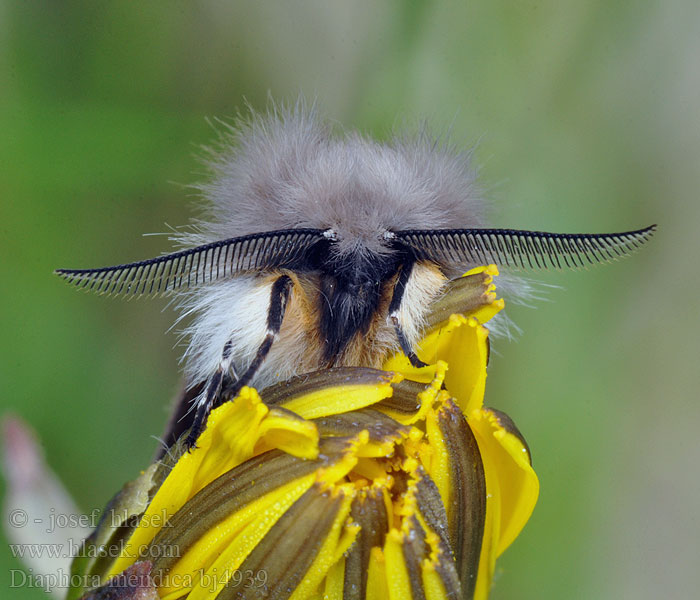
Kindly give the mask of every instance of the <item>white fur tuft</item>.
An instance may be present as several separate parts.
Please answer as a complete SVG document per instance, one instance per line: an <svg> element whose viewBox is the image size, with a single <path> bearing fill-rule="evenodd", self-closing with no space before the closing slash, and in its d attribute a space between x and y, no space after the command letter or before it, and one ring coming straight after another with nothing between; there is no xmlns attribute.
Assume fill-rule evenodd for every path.
<svg viewBox="0 0 700 600"><path fill-rule="evenodd" d="M224 346L231 340L231 355L233 359L233 367L237 373L243 371L265 337L267 326L267 314L272 281L254 276L242 276L234 279L220 281L195 289L186 295L180 305L183 317L194 312L194 320L183 332L190 342L183 358L186 364L185 370L187 381L205 381L220 365Z"/></svg>

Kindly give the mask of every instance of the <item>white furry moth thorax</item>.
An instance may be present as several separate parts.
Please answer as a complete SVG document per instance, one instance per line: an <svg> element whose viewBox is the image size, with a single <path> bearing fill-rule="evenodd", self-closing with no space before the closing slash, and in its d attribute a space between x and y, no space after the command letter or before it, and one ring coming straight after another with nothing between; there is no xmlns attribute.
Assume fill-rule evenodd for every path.
<svg viewBox="0 0 700 600"><path fill-rule="evenodd" d="M613 234L565 234L485 227L482 203L467 156L422 135L381 144L354 133L338 136L313 113L298 109L254 118L224 132L210 162L212 178L200 187L207 211L191 232L177 238L183 250L152 259L97 269L58 269L57 273L79 287L111 295L174 295L182 316L191 320L185 331L189 343L185 356L186 387L171 435L189 430L188 443L192 447L212 408L235 396L245 384L263 388L301 373L341 366L379 367L389 354L401 350L415 366L422 365L417 344L431 315L449 296L455 305L470 301L470 287L453 284L458 277L473 266L491 264L518 269L576 267L615 259L631 253L651 236L656 226Z"/></svg>

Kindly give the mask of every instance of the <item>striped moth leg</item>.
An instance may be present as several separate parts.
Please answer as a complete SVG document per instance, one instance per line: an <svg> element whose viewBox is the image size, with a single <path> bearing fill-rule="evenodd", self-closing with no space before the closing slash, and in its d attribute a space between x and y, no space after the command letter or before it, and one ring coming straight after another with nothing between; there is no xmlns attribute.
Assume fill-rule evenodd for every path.
<svg viewBox="0 0 700 600"><path fill-rule="evenodd" d="M201 394L194 400L195 406L195 413L194 420L186 441L186 445L189 450L194 447L197 438L204 429L207 418L212 409L220 405L226 400L235 398L242 388L249 383L264 361L280 331L287 304L293 283L291 277L282 274L273 284L270 294L270 301L267 318L267 331L264 339L258 348L256 354L246 370L240 377L230 380L228 375L232 368L233 358L231 351L232 341L227 342L222 352L221 361L217 370L208 380Z"/></svg>
<svg viewBox="0 0 700 600"><path fill-rule="evenodd" d="M401 304L404 298L406 287L413 271L415 263L413 260L407 260L402 266L397 280L394 289L391 301L389 307L389 317L394 327L401 349L414 367L418 368L426 366L416 355L400 322L400 314Z"/></svg>

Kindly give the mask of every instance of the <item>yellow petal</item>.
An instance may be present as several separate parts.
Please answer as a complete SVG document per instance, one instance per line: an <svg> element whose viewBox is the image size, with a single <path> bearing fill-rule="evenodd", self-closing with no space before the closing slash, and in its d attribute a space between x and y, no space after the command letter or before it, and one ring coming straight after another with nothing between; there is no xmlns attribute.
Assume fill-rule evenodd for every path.
<svg viewBox="0 0 700 600"><path fill-rule="evenodd" d="M392 398L379 403L374 407L404 425L411 425L424 420L427 414L443 386L448 368L447 362L439 360L422 374L432 377L423 383L430 384L416 392L408 393L402 388L409 384L415 389L413 382L418 380L412 379L396 387Z"/></svg>
<svg viewBox="0 0 700 600"><path fill-rule="evenodd" d="M475 316L480 309L494 302L496 298L493 276L497 274L497 269L493 266L487 268L483 267L473 270L460 277L447 282L443 289L443 295L430 304L425 320L426 334L442 326L447 322L451 314L462 314L466 316ZM479 317L480 321L484 322L485 317Z"/></svg>
<svg viewBox="0 0 700 600"><path fill-rule="evenodd" d="M330 486L344 478L357 464L360 451L362 447L368 444L369 440L369 435L367 431L363 430L350 440L342 440L341 458L322 468L317 471L317 481L326 486ZM322 453L327 453L326 446L332 447L338 443L331 439L325 441L322 449Z"/></svg>
<svg viewBox="0 0 700 600"><path fill-rule="evenodd" d="M347 551L354 541L359 531L357 525L345 523L349 513L351 504L355 491L352 485L345 484L335 488L334 493L343 495L342 505L336 516L330 531L326 536L324 543L312 564L290 597L290 600L304 600L312 595L332 566L339 561L343 554Z"/></svg>
<svg viewBox="0 0 700 600"><path fill-rule="evenodd" d="M384 547L384 555L386 563L386 577L388 592L388 598L391 600L404 600L412 597L409 575L403 554L403 535L397 529L391 529L387 535Z"/></svg>
<svg viewBox="0 0 700 600"><path fill-rule="evenodd" d="M478 576L490 567L482 562L483 548L491 545L484 534L488 504L487 482L485 474L485 465L476 439L464 416L454 402L443 392L438 410L430 411L426 423L427 435L432 452L429 462L425 463L428 474L432 476L446 511L446 529L455 560L456 576L460 578L464 594L470 597Z"/></svg>
<svg viewBox="0 0 700 600"><path fill-rule="evenodd" d="M421 566L421 571L422 579L426 600L448 600L448 595L441 577L436 570L435 566L432 561L424 560Z"/></svg>
<svg viewBox="0 0 700 600"><path fill-rule="evenodd" d="M423 454L423 461L427 471L434 481L438 489L446 507L451 505L452 493L452 484L450 476L450 457L443 437L440 432L437 421L437 411L431 409L426 416L426 431L429 442L429 446L430 450L429 454ZM447 392L442 393L449 399Z"/></svg>
<svg viewBox="0 0 700 600"><path fill-rule="evenodd" d="M499 422L498 415L489 408L470 412L468 420L477 437L482 456L488 456L494 476L489 489L489 479L487 473L487 487L489 495L497 495L501 500L498 529L499 533L495 550L496 556L500 555L513 541L520 532L532 513L539 493L539 481L531 465L528 449L517 435L511 432Z"/></svg>
<svg viewBox="0 0 700 600"><path fill-rule="evenodd" d="M400 370L409 380L427 382L438 376L436 365L437 361L445 361L449 366L445 379L445 385L464 412L482 406L486 377L486 368L488 357L488 330L482 326L477 316L452 315L445 326L429 334L421 344L423 349L418 356L430 366L419 369L412 368L403 355L397 355L385 362L385 367ZM483 309L481 316L484 317L483 311L489 311L488 318L502 309L504 304L501 299Z"/></svg>
<svg viewBox="0 0 700 600"><path fill-rule="evenodd" d="M426 345L425 339L421 344L421 348L416 349L417 356L428 365L424 367L414 367L403 353L396 353L385 361L382 368L389 371L400 372L406 379L428 384L435 376L435 366L434 361L430 358L434 356L431 352L431 347L428 345L428 351L423 351Z"/></svg>
<svg viewBox="0 0 700 600"><path fill-rule="evenodd" d="M278 405L306 419L313 419L339 413L343 413L373 405L382 400L391 397L393 393L392 385L401 381L404 377L397 373L386 373L382 380L372 384L354 384L350 383L325 387L287 400Z"/></svg>
<svg viewBox="0 0 700 600"><path fill-rule="evenodd" d="M482 406L486 379L486 369L488 354L487 338L488 330L480 324L476 317L465 317L461 315L453 315L446 330L446 334L437 339L439 357L450 365L445 378L445 385L457 403L463 411Z"/></svg>
<svg viewBox="0 0 700 600"><path fill-rule="evenodd" d="M343 600L344 584L345 558L341 557L328 571L326 575L323 593L318 593L314 596L320 600Z"/></svg>
<svg viewBox="0 0 700 600"><path fill-rule="evenodd" d="M387 576L386 559L382 548L377 547L373 547L370 553L369 568L368 573L366 595L366 600L387 600L390 596Z"/></svg>
<svg viewBox="0 0 700 600"><path fill-rule="evenodd" d="M316 426L310 421L303 419L288 411L272 408L260 426L260 434L261 438L255 449L255 454L261 453L268 449L277 448L300 458L314 459L318 457L318 444L319 436Z"/></svg>

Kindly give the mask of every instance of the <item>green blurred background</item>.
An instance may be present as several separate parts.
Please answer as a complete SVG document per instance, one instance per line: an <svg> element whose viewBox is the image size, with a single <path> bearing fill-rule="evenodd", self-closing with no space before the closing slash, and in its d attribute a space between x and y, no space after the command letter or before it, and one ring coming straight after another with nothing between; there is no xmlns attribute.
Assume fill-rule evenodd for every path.
<svg viewBox="0 0 700 600"><path fill-rule="evenodd" d="M397 124L425 117L440 131L450 127L453 141L468 148L479 140L475 154L497 226L567 231L617 231L659 222L659 232L645 251L624 262L586 272L536 275L538 280L557 285L535 309L511 305L510 315L524 331L517 342L496 341L487 388L487 403L508 412L527 436L541 482L541 498L525 531L499 561L492 598L691 598L700 587L700 460L698 382L698 245L700 162L700 4L691 0L407 2L214 2L30 2L0 1L0 261L2 269L0 375L2 409L20 414L38 430L50 462L85 511L103 506L110 495L148 463L180 380L175 334L165 333L174 318L165 301L119 301L77 293L51 275L52 268L98 266L150 257L170 248L165 236L141 237L186 223L194 213L187 184L201 180L196 148L214 137L206 118L233 116L247 102L263 110L268 97L292 100L301 92L317 101L330 118L382 138ZM2 542L0 581L17 565ZM40 599L40 590L14 589L13 598Z"/></svg>

